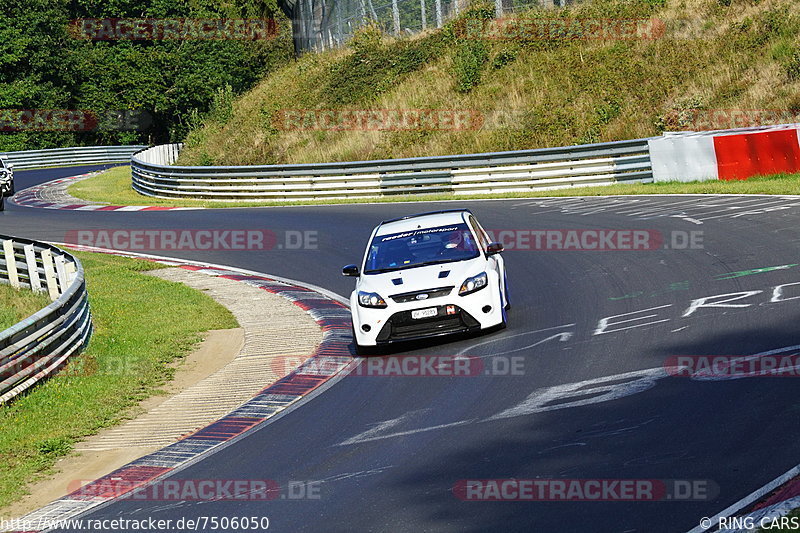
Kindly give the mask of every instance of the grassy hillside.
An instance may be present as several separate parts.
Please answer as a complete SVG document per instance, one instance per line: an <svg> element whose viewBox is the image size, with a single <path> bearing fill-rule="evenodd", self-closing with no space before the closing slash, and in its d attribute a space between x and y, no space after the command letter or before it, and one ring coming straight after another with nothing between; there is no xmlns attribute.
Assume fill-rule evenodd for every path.
<svg viewBox="0 0 800 533"><path fill-rule="evenodd" d="M548 18L599 19L644 18L663 21L664 34L644 39L475 39L459 29L494 16L491 7L476 7L440 31L403 39L385 39L376 31L362 31L348 49L309 55L271 74L240 98L219 103L202 126L189 134L182 164L250 164L337 161L518 149L626 139L655 135L665 130L692 129L692 109L782 110L788 114L800 111L800 4L790 0L592 0L566 10L536 10L518 15L528 20ZM460 109L478 112L485 118L480 128L459 131L436 129L409 131L338 131L288 130L276 126L281 109Z"/></svg>

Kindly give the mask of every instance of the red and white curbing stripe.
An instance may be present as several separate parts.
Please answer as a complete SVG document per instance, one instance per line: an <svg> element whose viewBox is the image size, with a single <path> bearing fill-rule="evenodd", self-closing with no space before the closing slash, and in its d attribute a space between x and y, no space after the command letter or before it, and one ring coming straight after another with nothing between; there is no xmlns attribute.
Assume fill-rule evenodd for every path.
<svg viewBox="0 0 800 533"><path fill-rule="evenodd" d="M745 510L740 516L746 516L752 518L754 524L769 524L773 519L787 515L795 509L800 508L800 473L794 477L794 478L775 489L768 495ZM741 530L720 530L729 532L746 533ZM800 471L800 467L795 469Z"/></svg>
<svg viewBox="0 0 800 533"><path fill-rule="evenodd" d="M787 515L796 509L800 508L800 464L776 479L752 493L745 498L712 517L708 517L706 524L695 527L688 533L753 533L749 527L735 528L719 528L720 518L726 518L728 523L735 522L731 518L736 517L736 523L743 524L753 523L758 530L763 524L769 526L773 520Z"/></svg>
<svg viewBox="0 0 800 533"><path fill-rule="evenodd" d="M98 174L97 172L83 174L54 180L22 190L11 198L11 202L17 205L27 207L50 209L84 211L125 211L129 212L154 211L193 210L202 209L201 207L171 207L138 205L134 206L120 206L90 203L72 197L65 191L70 185Z"/></svg>
<svg viewBox="0 0 800 533"><path fill-rule="evenodd" d="M70 519L93 508L123 495L117 487L125 487L124 494L160 478L176 469L198 459L202 455L253 429L299 401L358 363L349 349L352 342L350 312L342 298L310 285L229 267L87 247L69 246L74 249L139 258L245 283L285 297L310 314L323 330L323 339L312 356L291 373L265 388L252 398L222 418L168 446L134 461L60 499L20 518L19 523L39 524L39 528L25 531L43 531L59 521Z"/></svg>
<svg viewBox="0 0 800 533"><path fill-rule="evenodd" d="M746 179L753 176L800 172L800 129L794 125L748 132L726 131L670 135L648 140L654 182L676 181L733 180Z"/></svg>

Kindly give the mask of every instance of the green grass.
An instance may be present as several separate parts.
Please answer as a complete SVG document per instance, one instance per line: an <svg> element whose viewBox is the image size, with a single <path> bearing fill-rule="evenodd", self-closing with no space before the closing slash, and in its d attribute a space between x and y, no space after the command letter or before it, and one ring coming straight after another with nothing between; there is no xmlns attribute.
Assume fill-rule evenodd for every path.
<svg viewBox="0 0 800 533"><path fill-rule="evenodd" d="M39 293L35 293L25 289L14 289L10 285L0 284L0 332L10 327L45 307L51 302L49 298L43 294Z"/></svg>
<svg viewBox="0 0 800 533"><path fill-rule="evenodd" d="M0 408L0 509L24 495L26 484L48 473L57 459L69 452L76 441L133 415L140 401L158 392L174 373L171 363L189 354L201 339L201 333L208 330L238 327L229 311L204 294L184 285L141 274L141 271L160 268L154 263L100 254L76 253L85 267L95 330L88 349L57 375L11 403Z"/></svg>
<svg viewBox="0 0 800 533"><path fill-rule="evenodd" d="M387 202L411 202L418 201L465 200L485 198L515 198L660 194L800 194L800 174L785 174L751 178L744 181L711 181L687 183L625 184L597 187L575 187L567 189L467 196L450 194L404 195L377 198L304 201L295 202L285 201L254 201L226 202L210 200L157 199L140 195L130 187L130 167L116 167L101 174L70 186L68 192L75 197L88 201L122 205L139 205L218 208L293 205L319 205Z"/></svg>

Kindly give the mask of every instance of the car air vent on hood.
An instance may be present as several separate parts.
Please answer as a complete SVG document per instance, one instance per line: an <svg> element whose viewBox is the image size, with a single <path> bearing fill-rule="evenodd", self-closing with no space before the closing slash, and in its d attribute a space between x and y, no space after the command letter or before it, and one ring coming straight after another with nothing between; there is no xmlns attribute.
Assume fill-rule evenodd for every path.
<svg viewBox="0 0 800 533"><path fill-rule="evenodd" d="M439 278L447 278L450 273L450 271L448 270L446 271L440 271L438 277Z"/></svg>
<svg viewBox="0 0 800 533"><path fill-rule="evenodd" d="M391 280L394 285L402 285L403 283L403 282L402 278L396 278Z"/></svg>

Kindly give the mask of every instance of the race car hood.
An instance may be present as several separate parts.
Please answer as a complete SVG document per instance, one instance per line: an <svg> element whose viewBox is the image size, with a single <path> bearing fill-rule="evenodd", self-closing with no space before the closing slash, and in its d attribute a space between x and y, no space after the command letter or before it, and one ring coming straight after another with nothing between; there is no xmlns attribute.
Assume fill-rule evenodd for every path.
<svg viewBox="0 0 800 533"><path fill-rule="evenodd" d="M485 261L483 257L473 259L427 266L394 271L377 274L362 275L357 285L357 290L369 292L376 292L385 298L398 294L442 287L449 286L455 286L457 290L466 279L485 270Z"/></svg>

